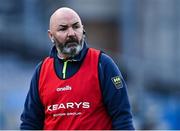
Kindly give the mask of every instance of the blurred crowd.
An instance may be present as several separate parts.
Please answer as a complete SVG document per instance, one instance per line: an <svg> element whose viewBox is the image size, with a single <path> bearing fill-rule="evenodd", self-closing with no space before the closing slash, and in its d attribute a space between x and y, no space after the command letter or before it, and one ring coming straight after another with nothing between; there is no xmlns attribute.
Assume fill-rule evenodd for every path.
<svg viewBox="0 0 180 131"><path fill-rule="evenodd" d="M86 31L88 44L105 52L111 56L119 67L127 83L129 97L132 109L134 124L136 129L146 129L150 130L157 129L180 129L179 121L180 121L180 92L180 4L180 0L174 0L97 0L52 0L20 0L16 1L12 0L0 0L0 129L19 129L20 120L20 116L33 72L37 63L48 54L52 46L47 34L50 15L58 8L65 6L70 7L77 11L80 15Z"/></svg>

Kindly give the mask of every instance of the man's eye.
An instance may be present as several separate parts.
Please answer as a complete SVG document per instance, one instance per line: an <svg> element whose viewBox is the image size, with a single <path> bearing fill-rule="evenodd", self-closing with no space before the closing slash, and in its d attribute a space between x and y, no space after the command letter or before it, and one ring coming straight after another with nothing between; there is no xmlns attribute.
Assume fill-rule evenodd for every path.
<svg viewBox="0 0 180 131"><path fill-rule="evenodd" d="M79 25L76 25L72 27L75 29L78 29L79 27Z"/></svg>
<svg viewBox="0 0 180 131"><path fill-rule="evenodd" d="M60 28L59 31L65 31L67 29L65 28Z"/></svg>

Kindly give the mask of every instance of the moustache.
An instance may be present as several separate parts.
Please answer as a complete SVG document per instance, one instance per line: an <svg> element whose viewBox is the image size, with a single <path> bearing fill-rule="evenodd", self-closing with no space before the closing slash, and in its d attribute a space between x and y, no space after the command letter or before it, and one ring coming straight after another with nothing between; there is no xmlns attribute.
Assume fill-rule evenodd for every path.
<svg viewBox="0 0 180 131"><path fill-rule="evenodd" d="M77 39L75 37L71 37L65 42L65 46L73 45L77 45L79 43Z"/></svg>
<svg viewBox="0 0 180 131"><path fill-rule="evenodd" d="M78 44L78 40L74 37L70 37L65 43L70 43L77 42Z"/></svg>

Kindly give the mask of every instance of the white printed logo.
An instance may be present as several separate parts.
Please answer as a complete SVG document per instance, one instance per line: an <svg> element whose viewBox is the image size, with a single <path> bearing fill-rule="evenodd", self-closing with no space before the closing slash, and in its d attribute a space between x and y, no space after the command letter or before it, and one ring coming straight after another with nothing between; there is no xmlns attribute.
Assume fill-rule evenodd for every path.
<svg viewBox="0 0 180 131"><path fill-rule="evenodd" d="M90 103L88 102L69 102L65 103L55 104L47 106L47 111L54 111L62 109L71 109L76 108L77 109L82 108L86 109L90 108Z"/></svg>
<svg viewBox="0 0 180 131"><path fill-rule="evenodd" d="M64 87L60 87L56 88L56 90L57 92L68 91L72 90L72 87L68 85Z"/></svg>

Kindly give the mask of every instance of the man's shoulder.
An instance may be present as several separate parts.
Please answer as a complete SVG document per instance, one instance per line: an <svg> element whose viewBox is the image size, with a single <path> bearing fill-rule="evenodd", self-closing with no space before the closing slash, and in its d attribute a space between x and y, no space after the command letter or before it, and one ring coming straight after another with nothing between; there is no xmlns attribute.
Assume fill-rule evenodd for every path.
<svg viewBox="0 0 180 131"><path fill-rule="evenodd" d="M100 62L105 64L108 63L114 63L114 62L111 56L110 56L104 52L101 51L100 56Z"/></svg>
<svg viewBox="0 0 180 131"><path fill-rule="evenodd" d="M91 49L95 51L99 51L100 53L100 62L104 62L109 61L110 62L114 60L107 54L103 51L102 50L91 47L88 47L88 49Z"/></svg>
<svg viewBox="0 0 180 131"><path fill-rule="evenodd" d="M113 59L112 57L107 54L103 52L102 52L100 56L99 63L99 67L102 68L103 71L108 72L112 72L110 73L114 72L119 73L120 70L119 69L117 65Z"/></svg>
<svg viewBox="0 0 180 131"><path fill-rule="evenodd" d="M47 57L41 60L41 61L36 64L35 71L36 74L39 74L40 70L45 59L49 57Z"/></svg>

